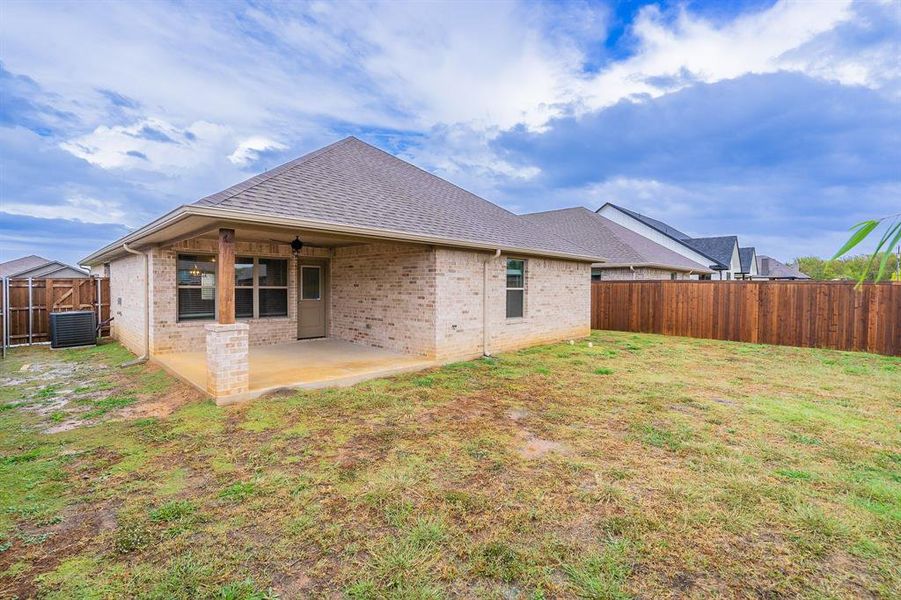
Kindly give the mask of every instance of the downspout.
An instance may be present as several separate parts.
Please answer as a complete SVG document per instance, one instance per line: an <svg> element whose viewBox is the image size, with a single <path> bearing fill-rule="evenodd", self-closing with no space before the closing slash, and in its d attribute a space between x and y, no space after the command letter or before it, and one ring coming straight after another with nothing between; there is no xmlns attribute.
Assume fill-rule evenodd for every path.
<svg viewBox="0 0 901 600"><path fill-rule="evenodd" d="M500 257L501 253L501 249L496 249L494 254L487 257L483 260L483 350L483 354L486 358L491 356L490 348L489 305L488 299L489 281L489 262Z"/></svg>
<svg viewBox="0 0 901 600"><path fill-rule="evenodd" d="M630 265L629 268L632 274L632 279L635 280L636 278L636 273L635 269L633 265Z"/></svg>
<svg viewBox="0 0 901 600"><path fill-rule="evenodd" d="M122 247L126 252L144 257L144 314L144 351L143 355L131 361L127 361L119 366L126 367L145 363L149 359L150 347L149 337L150 327L150 308L149 303L150 299L149 286L150 288L149 275L149 255L145 252L140 252L129 248L127 243L123 243Z"/></svg>

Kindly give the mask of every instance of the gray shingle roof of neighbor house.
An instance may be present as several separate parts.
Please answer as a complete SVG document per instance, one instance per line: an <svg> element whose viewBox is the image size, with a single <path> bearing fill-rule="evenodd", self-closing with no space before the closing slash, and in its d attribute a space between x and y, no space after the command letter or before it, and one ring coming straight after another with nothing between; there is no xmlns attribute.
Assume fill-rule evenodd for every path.
<svg viewBox="0 0 901 600"><path fill-rule="evenodd" d="M611 205L625 213L666 234L676 239L681 240L689 239L690 236L665 223L621 206L610 203Z"/></svg>
<svg viewBox="0 0 901 600"><path fill-rule="evenodd" d="M606 266L637 266L656 267L681 271L693 271L697 273L711 273L710 269L624 227L588 209L581 207L571 208L521 215L526 219L549 229L558 235L607 258Z"/></svg>
<svg viewBox="0 0 901 600"><path fill-rule="evenodd" d="M603 258L482 198L354 137L349 137L175 210L189 214L222 211L223 218L234 214L258 216L262 219L285 219L285 224L311 224L323 231L334 225L335 230L365 235L369 232L390 239L392 234L409 241L479 248L497 248L509 252L520 252L598 262ZM154 226L155 222L84 259L87 265L106 257L119 245L137 239L143 230ZM160 220L173 218L171 213Z"/></svg>
<svg viewBox="0 0 901 600"><path fill-rule="evenodd" d="M810 279L810 277L799 270L796 265L787 265L773 258L763 255L758 255L758 275L765 277L787 279Z"/></svg>
<svg viewBox="0 0 901 600"><path fill-rule="evenodd" d="M693 238L685 238L684 243L701 253L714 259L723 267L728 269L730 267L735 246L737 245L737 236L721 236L717 237Z"/></svg>
<svg viewBox="0 0 901 600"><path fill-rule="evenodd" d="M742 273L746 274L750 274L751 264L755 257L755 247L740 247L739 251L741 270Z"/></svg>
<svg viewBox="0 0 901 600"><path fill-rule="evenodd" d="M608 202L595 212L600 212L605 206L609 205L667 236L693 250L705 256L715 263L710 266L722 269L728 269L731 262L731 248L729 251L729 259L724 263L721 258L702 249L706 245L705 241L698 245L694 245L690 243L692 238L683 232L663 222L641 214L621 206ZM712 239L710 238L697 238L700 239Z"/></svg>
<svg viewBox="0 0 901 600"><path fill-rule="evenodd" d="M541 228L523 222L517 215L455 185L354 137L349 137L223 191L199 200L193 204L243 209L263 214L285 216L416 233L541 251L546 250L583 256L591 252Z"/></svg>
<svg viewBox="0 0 901 600"><path fill-rule="evenodd" d="M48 259L35 255L31 255L0 263L0 277L32 277L36 278L61 277L65 278L80 277L89 277L88 273L81 269L58 261Z"/></svg>

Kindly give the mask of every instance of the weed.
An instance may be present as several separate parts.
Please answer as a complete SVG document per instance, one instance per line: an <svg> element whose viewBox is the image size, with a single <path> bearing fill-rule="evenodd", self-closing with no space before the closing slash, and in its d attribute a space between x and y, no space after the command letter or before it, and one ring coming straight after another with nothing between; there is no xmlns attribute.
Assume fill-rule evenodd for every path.
<svg viewBox="0 0 901 600"><path fill-rule="evenodd" d="M505 542L499 541L493 541L481 545L476 548L474 556L472 560L474 573L480 576L496 579L507 582L513 581L525 573L527 568L519 552Z"/></svg>
<svg viewBox="0 0 901 600"><path fill-rule="evenodd" d="M171 522L181 520L194 514L196 510L196 505L189 501L170 501L150 511L149 515L152 522Z"/></svg>
<svg viewBox="0 0 901 600"><path fill-rule="evenodd" d="M601 553L589 555L577 563L564 565L564 570L575 592L579 597L595 600L624 600L632 597L623 590L626 579L631 572L631 568L627 557L628 545L625 541L619 540L609 541Z"/></svg>
<svg viewBox="0 0 901 600"><path fill-rule="evenodd" d="M613 370L609 368L603 367L599 368L594 369L594 374L599 375L609 375L613 373Z"/></svg>
<svg viewBox="0 0 901 600"><path fill-rule="evenodd" d="M254 495L257 490L255 484L251 482L239 482L231 485L220 491L219 496L221 499L232 502L241 502Z"/></svg>

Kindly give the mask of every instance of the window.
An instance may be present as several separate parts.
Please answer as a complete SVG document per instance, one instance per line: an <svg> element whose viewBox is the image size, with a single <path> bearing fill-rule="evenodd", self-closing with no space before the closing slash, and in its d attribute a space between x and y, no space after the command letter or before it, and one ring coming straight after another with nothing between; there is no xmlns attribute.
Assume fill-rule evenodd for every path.
<svg viewBox="0 0 901 600"><path fill-rule="evenodd" d="M732 278L732 273L730 272L726 272L725 279L727 280L731 280Z"/></svg>
<svg viewBox="0 0 901 600"><path fill-rule="evenodd" d="M591 281L601 281L603 273L602 269L598 268L592 268L591 271Z"/></svg>
<svg viewBox="0 0 901 600"><path fill-rule="evenodd" d="M301 296L302 300L321 300L321 268L317 266L301 266Z"/></svg>
<svg viewBox="0 0 901 600"><path fill-rule="evenodd" d="M507 259L506 266L506 318L521 318L524 314L524 289L525 281L524 277L525 265L525 261L520 259Z"/></svg>
<svg viewBox="0 0 901 600"><path fill-rule="evenodd" d="M712 278L713 277L709 274L700 274L699 276L699 280L711 280Z"/></svg>
<svg viewBox="0 0 901 600"><path fill-rule="evenodd" d="M259 317L288 316L288 261L284 259L277 259L259 258L257 264L257 270L259 293Z"/></svg>
<svg viewBox="0 0 901 600"><path fill-rule="evenodd" d="M211 256L191 255L177 255L177 312L179 320L215 319L216 297L216 270L215 257Z"/></svg>
<svg viewBox="0 0 901 600"><path fill-rule="evenodd" d="M677 278L677 273L675 272L671 272L670 275L670 279L672 280L676 280Z"/></svg>
<svg viewBox="0 0 901 600"><path fill-rule="evenodd" d="M235 267L235 313L237 318L253 318L254 314L254 303L253 299L254 295L253 285L254 273L254 263L253 258L247 257L237 257Z"/></svg>
<svg viewBox="0 0 901 600"><path fill-rule="evenodd" d="M235 317L243 319L252 318L288 316L288 261L284 259L237 257L235 261ZM216 315L216 256L181 255L177 256L178 320L214 319Z"/></svg>

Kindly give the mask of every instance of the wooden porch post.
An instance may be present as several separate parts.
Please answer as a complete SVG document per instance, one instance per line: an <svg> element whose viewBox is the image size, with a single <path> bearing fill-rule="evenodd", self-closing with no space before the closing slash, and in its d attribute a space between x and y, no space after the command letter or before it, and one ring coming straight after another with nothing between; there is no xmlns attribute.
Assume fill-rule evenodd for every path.
<svg viewBox="0 0 901 600"><path fill-rule="evenodd" d="M235 230L219 228L218 246L217 286L218 292L218 324L235 324Z"/></svg>

